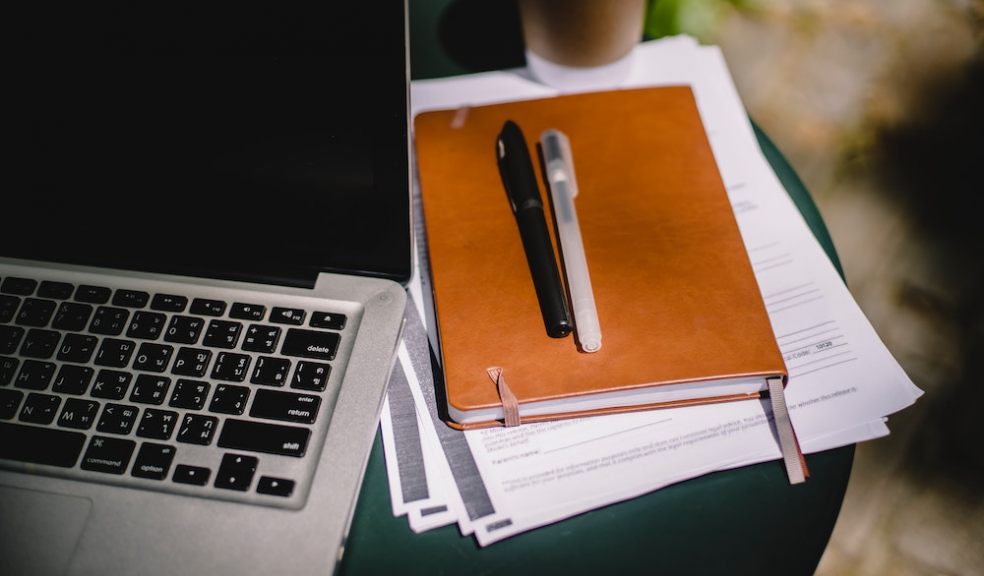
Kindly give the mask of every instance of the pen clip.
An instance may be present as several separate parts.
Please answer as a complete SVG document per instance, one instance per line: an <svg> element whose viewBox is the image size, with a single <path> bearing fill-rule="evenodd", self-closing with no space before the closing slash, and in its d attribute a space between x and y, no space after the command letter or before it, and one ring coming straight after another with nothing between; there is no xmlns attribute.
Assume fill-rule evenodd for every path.
<svg viewBox="0 0 984 576"><path fill-rule="evenodd" d="M540 140L548 182L552 186L558 183L562 183L566 186L571 198L577 197L578 192L577 181L575 176L572 156L569 139L563 132L555 129L548 129L541 134Z"/></svg>

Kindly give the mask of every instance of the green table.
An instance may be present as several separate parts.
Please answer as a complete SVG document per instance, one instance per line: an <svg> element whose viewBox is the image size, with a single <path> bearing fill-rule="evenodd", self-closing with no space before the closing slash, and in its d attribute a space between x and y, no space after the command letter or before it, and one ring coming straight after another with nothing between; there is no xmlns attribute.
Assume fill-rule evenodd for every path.
<svg viewBox="0 0 984 576"><path fill-rule="evenodd" d="M420 534L412 533L405 518L392 517L381 441L378 435L369 462L340 573L349 575L364 574L571 574L645 573L678 574L813 574L835 525L851 471L854 447L850 446L807 456L812 476L804 485L790 486L780 460L704 476L513 537L482 550L471 537L461 537L455 525ZM426 61L414 60L414 77L437 77L470 71L444 55L437 31L441 12L449 1L411 2L412 53L425 57ZM805 187L767 136L756 127L756 133L765 155L834 265L843 274L826 227Z"/></svg>

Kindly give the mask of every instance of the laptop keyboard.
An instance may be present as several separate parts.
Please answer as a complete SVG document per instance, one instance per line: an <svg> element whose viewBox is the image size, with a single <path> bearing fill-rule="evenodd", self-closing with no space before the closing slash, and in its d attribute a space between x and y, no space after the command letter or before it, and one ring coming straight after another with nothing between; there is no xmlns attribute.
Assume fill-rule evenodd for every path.
<svg viewBox="0 0 984 576"><path fill-rule="evenodd" d="M200 296L201 287L168 283L161 292L146 289L151 282L120 277L101 284L7 276L0 283L0 467L104 483L293 508L301 506L314 473L337 390L357 312L326 309L320 300L235 290L229 299Z"/></svg>

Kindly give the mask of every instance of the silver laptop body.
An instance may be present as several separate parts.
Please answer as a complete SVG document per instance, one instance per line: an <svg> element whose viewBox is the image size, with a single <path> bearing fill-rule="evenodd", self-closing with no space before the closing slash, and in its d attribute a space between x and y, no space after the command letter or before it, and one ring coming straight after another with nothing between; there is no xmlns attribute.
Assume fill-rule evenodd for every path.
<svg viewBox="0 0 984 576"><path fill-rule="evenodd" d="M348 83L380 82L373 90L390 96L367 103L391 120L341 143L351 123L336 130L335 117L352 113L339 108L307 122L302 103L266 123L237 109L218 122L223 129L250 123L219 149L213 141L195 148L196 134L188 134L189 162L205 175L186 192L170 194L182 181L165 176L151 181L127 206L118 206L133 179L175 161L156 163L175 143L115 161L123 173L108 186L125 192L97 200L104 182L88 164L61 169L27 162L23 175L40 184L7 186L0 221L0 574L330 574L341 557L402 327L411 249L406 101L407 72L405 7L397 1L375 9L323 7L307 14L158 13L99 15L62 14L53 25L44 14L25 15L25 22L42 30L41 39L64 31L66 44L88 42L87 24L133 25L125 39L114 36L96 50L127 51L117 43L163 33L181 36L185 24L199 42L141 56L137 63L179 55L211 75L256 38L269 77L289 82L319 58L322 25L333 31L349 29L358 44L344 57L358 60L373 38L359 40L362 29L381 28L388 47L369 50L363 63L306 70L323 78L301 88L345 90ZM196 129L197 123L166 131L190 113L182 108L171 117L149 120L169 138ZM190 213L230 173L234 184L221 202ZM45 139L75 121L79 111L53 110ZM283 68L284 56L266 58L271 46L296 45L301 63ZM29 76L62 55L45 52L23 68ZM261 147L238 150L237 139L254 132L263 135ZM65 64L65 70L87 70L95 52ZM217 224L228 213L235 241L228 245ZM253 82L249 75L215 81L222 100L228 82ZM200 57L216 36L223 38L214 56ZM86 117L72 131L100 124ZM31 141L26 154L37 156L39 145ZM45 85L55 93L69 84ZM296 86L284 97L295 102ZM376 70L360 77L358 67ZM156 23L143 30L148 14Z"/></svg>

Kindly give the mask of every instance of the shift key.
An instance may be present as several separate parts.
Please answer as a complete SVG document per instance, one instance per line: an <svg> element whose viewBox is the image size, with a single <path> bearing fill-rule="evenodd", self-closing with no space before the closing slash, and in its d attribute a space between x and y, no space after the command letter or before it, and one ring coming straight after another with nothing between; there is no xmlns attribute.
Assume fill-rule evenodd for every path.
<svg viewBox="0 0 984 576"><path fill-rule="evenodd" d="M281 350L283 355L325 360L332 360L336 353L340 338L339 334L335 333L292 328L288 330Z"/></svg>
<svg viewBox="0 0 984 576"><path fill-rule="evenodd" d="M295 427L240 420L230 418L225 421L218 442L219 447L233 449L267 453L297 457L304 456L310 435L310 430L306 428Z"/></svg>

